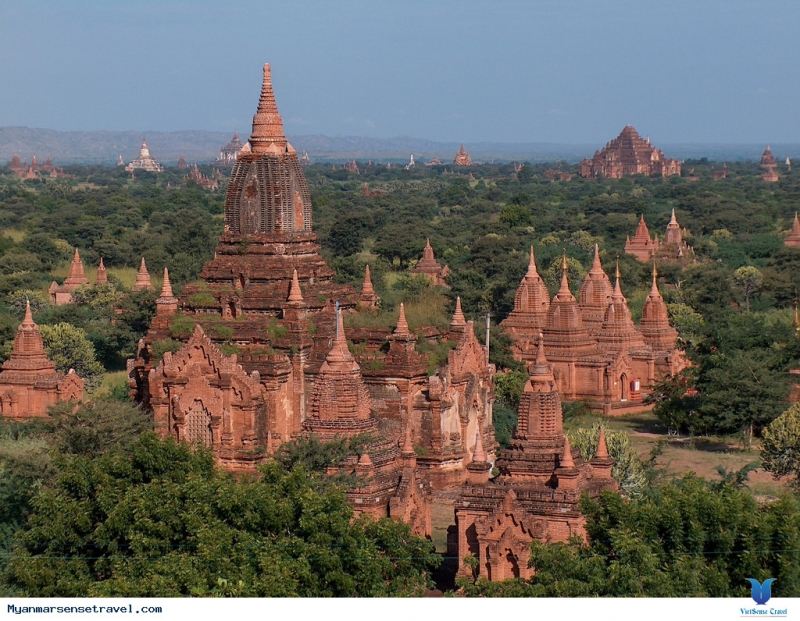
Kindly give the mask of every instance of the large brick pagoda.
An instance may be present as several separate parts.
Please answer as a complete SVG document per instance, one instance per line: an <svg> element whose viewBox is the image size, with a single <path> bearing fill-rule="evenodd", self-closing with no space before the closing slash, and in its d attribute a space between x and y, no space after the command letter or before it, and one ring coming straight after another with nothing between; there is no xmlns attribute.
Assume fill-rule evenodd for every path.
<svg viewBox="0 0 800 621"><path fill-rule="evenodd" d="M628 176L640 175L665 177L681 174L681 161L665 157L662 151L652 145L649 140L641 138L636 129L630 125L626 125L618 136L606 144L604 148L595 152L592 158L583 160L580 165L579 173L582 177L591 178L600 177L614 179L618 179Z"/></svg>

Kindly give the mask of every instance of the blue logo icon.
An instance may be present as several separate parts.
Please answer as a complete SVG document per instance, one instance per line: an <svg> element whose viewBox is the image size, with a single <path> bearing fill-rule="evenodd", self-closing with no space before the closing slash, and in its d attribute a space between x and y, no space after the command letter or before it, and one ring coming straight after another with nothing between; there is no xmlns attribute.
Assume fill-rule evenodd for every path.
<svg viewBox="0 0 800 621"><path fill-rule="evenodd" d="M772 583L776 581L774 578L767 579L762 583L753 578L748 578L748 580L751 584L751 594L752 598L756 603L758 605L765 605L767 601L771 598L771 589Z"/></svg>

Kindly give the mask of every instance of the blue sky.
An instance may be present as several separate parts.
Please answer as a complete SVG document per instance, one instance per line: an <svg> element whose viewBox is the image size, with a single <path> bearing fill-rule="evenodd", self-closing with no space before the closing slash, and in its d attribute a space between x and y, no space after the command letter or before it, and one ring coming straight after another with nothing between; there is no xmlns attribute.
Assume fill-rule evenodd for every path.
<svg viewBox="0 0 800 621"><path fill-rule="evenodd" d="M800 31L800 3L795 0L527 0L445 0L213 1L42 0L35 2L2 2L0 13L0 126L21 125L70 130L109 129L158 130L198 129L246 131L257 100L262 63L271 61L278 100L289 134L356 135L382 137L403 135L468 143L477 141L603 143L629 122L656 142L800 142L798 35Z"/></svg>

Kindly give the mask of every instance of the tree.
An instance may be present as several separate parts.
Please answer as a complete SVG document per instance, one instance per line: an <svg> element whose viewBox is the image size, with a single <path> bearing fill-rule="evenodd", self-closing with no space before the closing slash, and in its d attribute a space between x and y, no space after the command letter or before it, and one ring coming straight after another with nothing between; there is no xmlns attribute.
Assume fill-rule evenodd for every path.
<svg viewBox="0 0 800 621"><path fill-rule="evenodd" d="M761 457L764 468L776 477L788 476L793 477L795 486L800 485L800 404L795 403L767 426L763 432L762 439Z"/></svg>
<svg viewBox="0 0 800 621"><path fill-rule="evenodd" d="M595 457L601 426L604 430L608 452L613 459L612 475L626 495L640 495L647 483L647 478L644 465L631 444L628 434L623 431L613 431L602 425L597 424L590 428L580 428L572 430L567 433L572 447L578 450L584 460L588 461Z"/></svg>
<svg viewBox="0 0 800 621"><path fill-rule="evenodd" d="M287 470L275 461L265 466L258 477L238 478L217 469L210 452L146 434L124 450L115 450L97 457L77 456L66 459L54 484L41 489L33 500L31 514L5 571L8 586L27 596L342 596L420 595L430 584L430 570L437 563L431 543L414 536L406 525L393 520L355 519L343 491L323 476L317 476L300 466Z"/></svg>
<svg viewBox="0 0 800 621"><path fill-rule="evenodd" d="M760 271L756 268L752 266L743 266L735 270L733 277L734 282L740 289L744 298L746 311L750 312L750 299L752 295L760 289L763 283L763 277Z"/></svg>
<svg viewBox="0 0 800 621"><path fill-rule="evenodd" d="M85 331L67 323L60 323L53 325L41 325L40 328L46 351L49 358L60 372L65 373L72 369L83 378L90 389L97 385L104 370L101 364L97 361L94 347L87 337Z"/></svg>

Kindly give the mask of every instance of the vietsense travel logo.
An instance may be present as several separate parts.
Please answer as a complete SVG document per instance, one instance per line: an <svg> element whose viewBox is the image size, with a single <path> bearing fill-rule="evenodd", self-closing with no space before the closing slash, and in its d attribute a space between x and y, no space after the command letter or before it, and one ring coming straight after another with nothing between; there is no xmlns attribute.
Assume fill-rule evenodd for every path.
<svg viewBox="0 0 800 621"><path fill-rule="evenodd" d="M751 597L759 607L753 608L740 608L741 618L752 618L756 617L765 618L784 618L788 617L788 608L779 608L767 607L767 603L771 598L771 593L772 585L776 580L772 578L760 582L754 578L747 578L751 585Z"/></svg>

